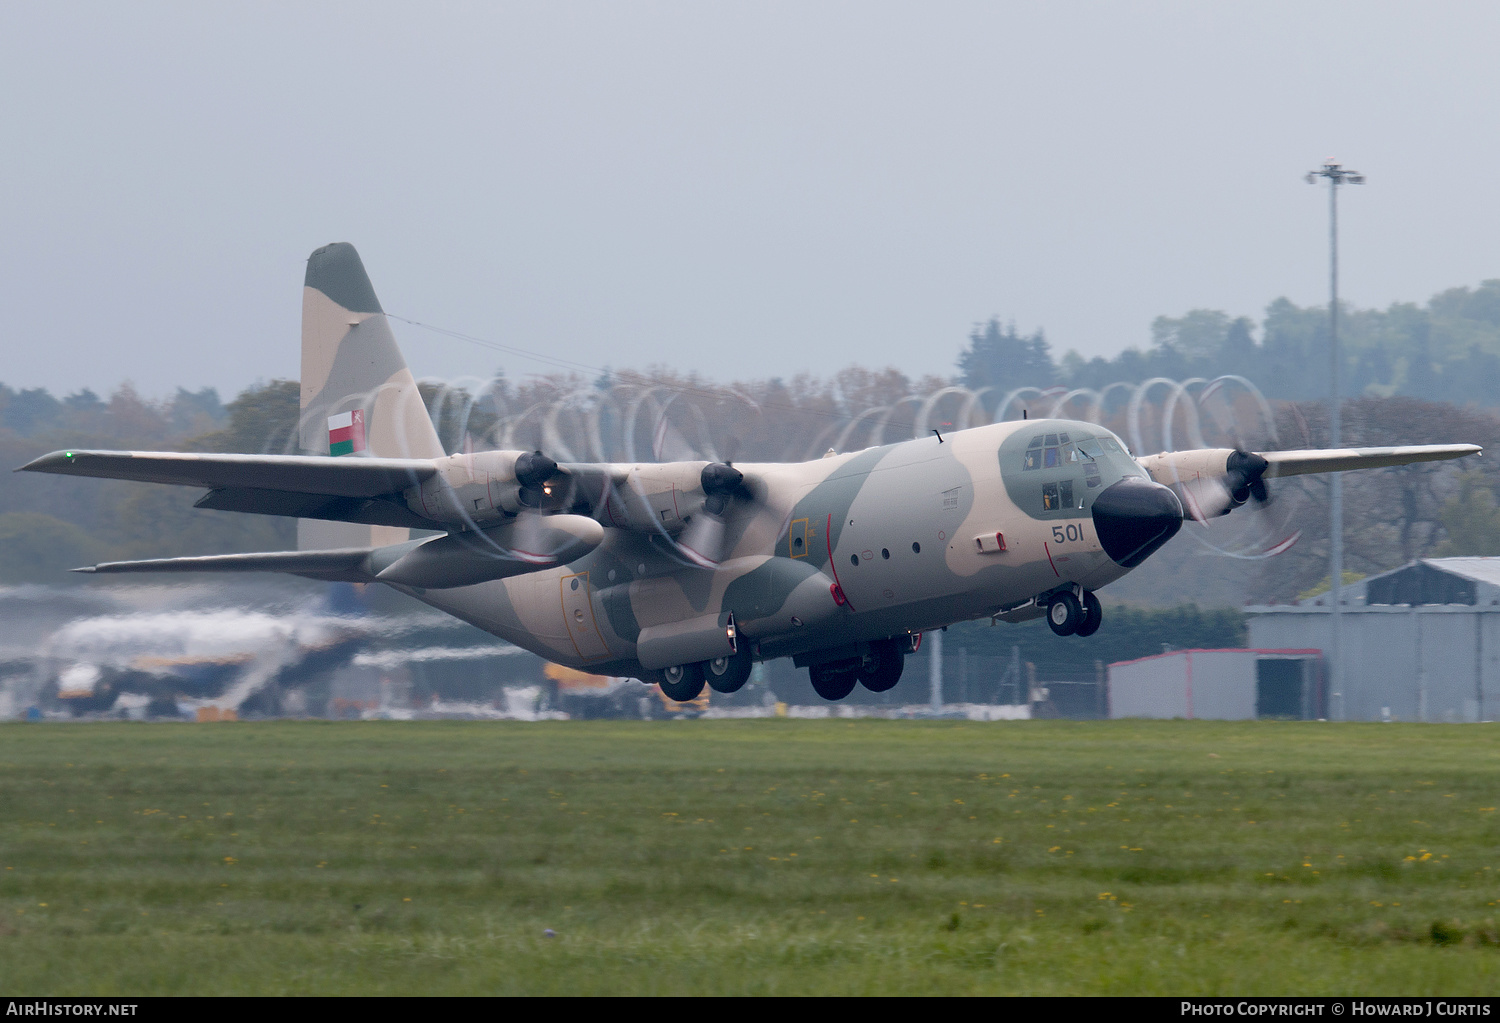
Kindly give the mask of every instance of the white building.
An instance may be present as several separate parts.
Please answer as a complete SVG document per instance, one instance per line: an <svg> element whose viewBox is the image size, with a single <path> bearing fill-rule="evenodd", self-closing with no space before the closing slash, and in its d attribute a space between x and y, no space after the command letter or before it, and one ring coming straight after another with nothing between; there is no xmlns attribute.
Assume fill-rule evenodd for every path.
<svg viewBox="0 0 1500 1023"><path fill-rule="evenodd" d="M1325 716L1320 650L1314 649L1194 649L1173 651L1108 666L1109 717L1114 718L1171 718L1231 720L1265 718L1315 719Z"/></svg>
<svg viewBox="0 0 1500 1023"><path fill-rule="evenodd" d="M1424 559L1341 588L1343 669L1329 685L1328 717L1349 720L1474 721L1491 719L1500 714L1500 557ZM1251 646L1315 648L1326 655L1330 642L1330 607L1327 593L1294 604L1250 607L1248 626Z"/></svg>

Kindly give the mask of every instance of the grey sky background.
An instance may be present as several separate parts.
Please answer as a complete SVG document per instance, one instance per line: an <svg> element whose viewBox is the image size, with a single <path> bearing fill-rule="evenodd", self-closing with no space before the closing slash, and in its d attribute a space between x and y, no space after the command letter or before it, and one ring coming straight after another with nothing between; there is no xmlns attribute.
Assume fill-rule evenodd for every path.
<svg viewBox="0 0 1500 1023"><path fill-rule="evenodd" d="M297 376L302 261L318 244L347 240L358 246L388 312L595 366L670 366L720 379L831 372L852 362L948 375L971 324L995 314L1089 357L1147 343L1151 318L1206 306L1254 316L1279 294L1305 304L1326 300L1326 194L1300 178L1330 154L1368 175L1370 184L1344 192L1344 293L1354 304L1380 306L1500 275L1500 131L1496 131L1500 6L1492 3L941 3L72 4L0 3L0 382L106 392L128 377L148 396L212 384L228 397L253 380ZM501 363L513 377L550 367L395 324L417 375L487 375Z"/></svg>

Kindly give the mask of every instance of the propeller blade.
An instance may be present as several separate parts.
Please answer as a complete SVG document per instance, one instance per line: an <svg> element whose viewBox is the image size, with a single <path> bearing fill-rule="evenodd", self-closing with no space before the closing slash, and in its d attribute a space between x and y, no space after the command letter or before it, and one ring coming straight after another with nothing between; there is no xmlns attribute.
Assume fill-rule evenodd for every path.
<svg viewBox="0 0 1500 1023"><path fill-rule="evenodd" d="M1216 480L1216 498L1221 491L1223 496L1212 502L1216 510L1213 514L1226 514L1254 498L1258 504L1265 504L1270 498L1262 477L1269 465L1267 459L1255 453L1237 448L1226 458L1226 473Z"/></svg>
<svg viewBox="0 0 1500 1023"><path fill-rule="evenodd" d="M1263 557L1271 557L1283 553L1297 543L1302 534L1302 530L1298 530L1276 544L1266 549L1263 553Z"/></svg>
<svg viewBox="0 0 1500 1023"><path fill-rule="evenodd" d="M701 567L710 568L715 567L722 561L725 530L725 523L720 517L705 511L692 516L677 545L687 557Z"/></svg>
<svg viewBox="0 0 1500 1023"><path fill-rule="evenodd" d="M517 515L514 533L514 550L520 557L545 558L549 556L545 543L545 514L532 508L523 508Z"/></svg>
<svg viewBox="0 0 1500 1023"><path fill-rule="evenodd" d="M709 462L700 472L700 482L706 496L702 510L692 516L677 544L684 554L702 567L714 567L723 560L726 528L724 517L734 499L754 500L744 484L744 474L726 462Z"/></svg>

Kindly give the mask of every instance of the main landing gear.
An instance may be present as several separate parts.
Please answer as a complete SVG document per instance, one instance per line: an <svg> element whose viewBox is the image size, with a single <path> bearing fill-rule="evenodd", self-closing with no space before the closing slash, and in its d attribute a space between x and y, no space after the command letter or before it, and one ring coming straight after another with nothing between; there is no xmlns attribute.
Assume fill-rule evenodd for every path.
<svg viewBox="0 0 1500 1023"><path fill-rule="evenodd" d="M809 669L810 681L816 693L825 700L837 701L848 697L858 683L871 692L886 692L898 684L904 668L905 658L898 641L888 639L871 643L868 652L857 660L838 661L812 665Z"/></svg>
<svg viewBox="0 0 1500 1023"><path fill-rule="evenodd" d="M1053 594L1048 603L1046 616L1049 626L1056 635L1063 636L1076 635L1086 637L1095 633L1102 622L1102 607L1092 591L1080 590L1081 598L1069 589Z"/></svg>
<svg viewBox="0 0 1500 1023"><path fill-rule="evenodd" d="M668 698L678 702L688 702L698 697L706 684L716 692L728 694L738 691L749 679L753 666L748 646L736 653L704 662L669 667L662 670L661 689Z"/></svg>

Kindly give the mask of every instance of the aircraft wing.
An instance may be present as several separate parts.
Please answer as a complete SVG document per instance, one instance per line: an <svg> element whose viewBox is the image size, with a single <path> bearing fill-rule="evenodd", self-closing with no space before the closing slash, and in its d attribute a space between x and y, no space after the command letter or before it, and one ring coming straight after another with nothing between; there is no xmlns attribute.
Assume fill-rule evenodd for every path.
<svg viewBox="0 0 1500 1023"><path fill-rule="evenodd" d="M1263 503L1268 499L1264 480L1277 477L1377 468L1459 458L1483 453L1480 445L1456 444L1253 452L1230 449L1198 449L1149 455L1136 460L1154 481L1177 491L1185 516L1200 521L1224 514L1251 498Z"/></svg>
<svg viewBox="0 0 1500 1023"><path fill-rule="evenodd" d="M194 505L200 508L426 529L443 529L455 524L450 501L438 497L444 490L487 477L506 481L515 451L430 459L87 450L54 451L19 468L23 471L200 487L208 491ZM698 487L702 462L648 466L649 486L638 496L628 482L640 466L606 463L553 463L551 483L565 483L543 511L581 510L598 515L607 525L643 529L657 520L648 495L658 495L670 504L678 493ZM424 488L434 500L429 510L425 496L415 511L405 497L413 487ZM498 458L496 465L486 466L483 459Z"/></svg>
<svg viewBox="0 0 1500 1023"><path fill-rule="evenodd" d="M1452 445L1425 445L1346 449L1324 449L1260 452L1261 456L1269 463L1263 474L1266 478L1395 466L1421 462L1451 459L1481 453L1482 447L1470 444Z"/></svg>
<svg viewBox="0 0 1500 1023"><path fill-rule="evenodd" d="M430 459L414 459L311 456L81 450L50 452L17 470L201 487L209 489L232 488L261 489L342 497L373 497L400 492L433 476L437 469Z"/></svg>
<svg viewBox="0 0 1500 1023"><path fill-rule="evenodd" d="M75 450L51 452L17 470L199 487L210 490L195 505L200 508L434 529L436 523L411 511L401 496L403 491L427 481L439 471L432 460L422 459L120 451Z"/></svg>
<svg viewBox="0 0 1500 1023"><path fill-rule="evenodd" d="M96 574L133 573L176 573L205 571L220 572L278 572L331 581L368 582L374 577L366 570L367 560L374 549L367 547L317 551L288 551L171 558L107 563L72 570L76 572Z"/></svg>

